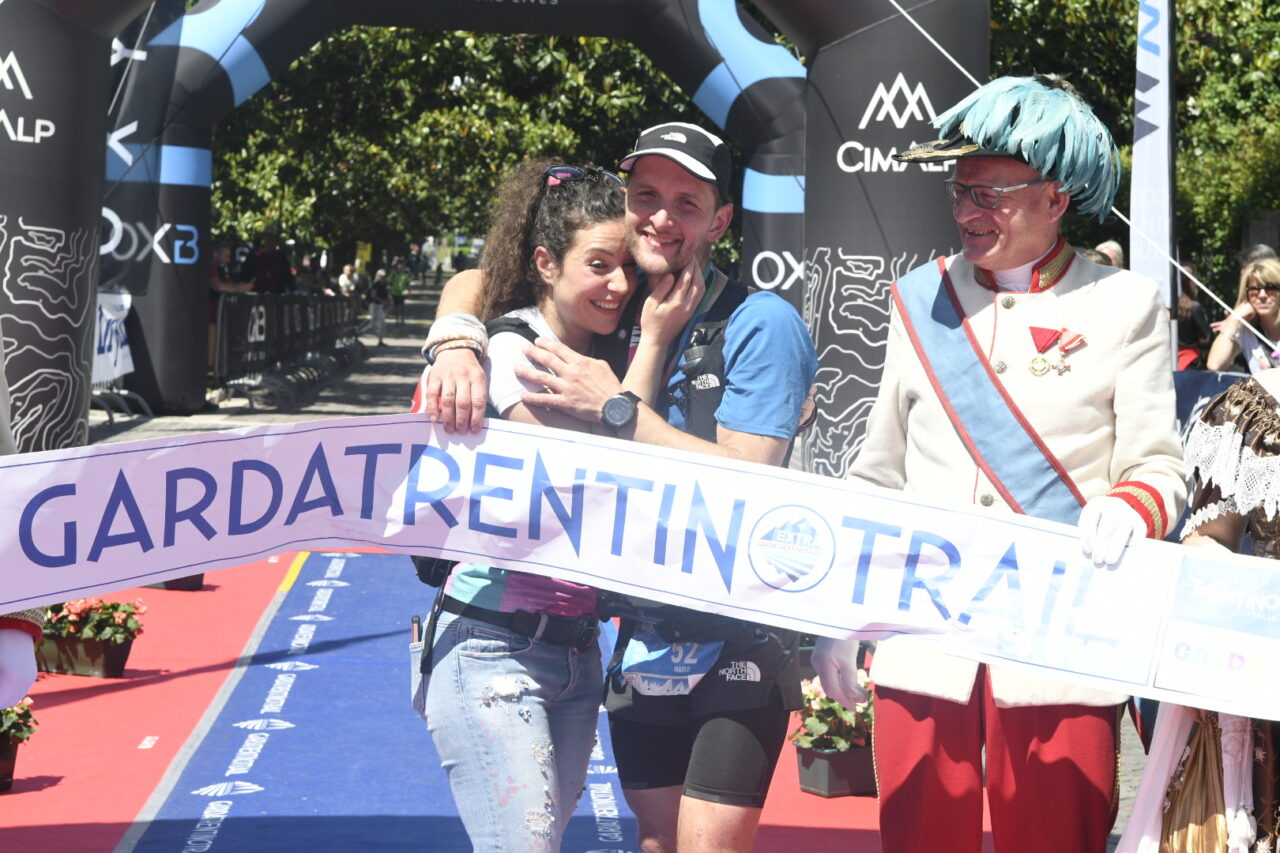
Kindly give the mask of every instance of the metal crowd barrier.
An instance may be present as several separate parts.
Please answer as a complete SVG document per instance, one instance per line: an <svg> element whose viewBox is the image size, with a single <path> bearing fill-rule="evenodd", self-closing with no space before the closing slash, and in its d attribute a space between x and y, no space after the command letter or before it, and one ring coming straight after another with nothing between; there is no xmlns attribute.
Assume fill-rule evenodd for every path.
<svg viewBox="0 0 1280 853"><path fill-rule="evenodd" d="M301 394L363 357L364 347L357 338L359 303L355 298L317 295L231 294L220 294L216 312L215 345L212 372L214 387L245 395L252 406L257 404L279 409L294 406Z"/></svg>

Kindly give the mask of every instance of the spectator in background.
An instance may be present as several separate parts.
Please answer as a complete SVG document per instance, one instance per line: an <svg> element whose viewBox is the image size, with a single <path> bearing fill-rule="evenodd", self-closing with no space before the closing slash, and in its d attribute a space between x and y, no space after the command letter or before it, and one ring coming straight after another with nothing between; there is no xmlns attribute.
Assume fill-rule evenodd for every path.
<svg viewBox="0 0 1280 853"><path fill-rule="evenodd" d="M1095 250L1107 256L1110 260L1110 265L1119 268L1125 268L1125 254L1123 248L1120 243L1114 240L1108 240L1096 245Z"/></svg>
<svg viewBox="0 0 1280 853"><path fill-rule="evenodd" d="M1194 264L1184 263L1184 267L1191 275L1180 274L1181 287L1176 309L1178 347L1177 356L1177 370L1203 369L1205 365L1204 356L1205 347L1212 340L1213 336L1203 305L1197 300L1197 285L1191 276L1198 277L1198 272Z"/></svg>
<svg viewBox="0 0 1280 853"><path fill-rule="evenodd" d="M388 345L384 341L386 325L386 306L391 300L386 269L379 269L375 275L370 292L369 315L371 328L378 337L378 346L384 347Z"/></svg>
<svg viewBox="0 0 1280 853"><path fill-rule="evenodd" d="M357 295L360 275L356 272L354 264L345 264L338 279L341 295L345 297L351 297Z"/></svg>
<svg viewBox="0 0 1280 853"><path fill-rule="evenodd" d="M1270 257L1248 263L1242 268L1236 306L1224 320L1206 358L1208 370L1228 370L1237 356L1242 354L1248 370L1252 375L1280 364L1280 357L1275 350L1275 343L1280 336L1280 260ZM1248 322L1265 337L1266 341L1260 340L1254 332L1244 326L1242 321Z"/></svg>
<svg viewBox="0 0 1280 853"><path fill-rule="evenodd" d="M1097 264L1107 266L1113 266L1111 257L1095 249L1080 248L1075 251L1080 256Z"/></svg>
<svg viewBox="0 0 1280 853"><path fill-rule="evenodd" d="M241 293L253 290L255 286L254 281L240 282L233 281L231 266L232 256L230 243L220 242L215 245L212 253L209 286L209 319L208 366L213 367L216 348L217 320L218 302L222 293Z"/></svg>
<svg viewBox="0 0 1280 853"><path fill-rule="evenodd" d="M272 224L265 227L260 236L258 247L246 262L246 275L256 282L255 292L266 294L280 294L292 291L295 285L294 276L289 260L281 247L278 227Z"/></svg>
<svg viewBox="0 0 1280 853"><path fill-rule="evenodd" d="M388 277L388 283L396 320L397 327L404 326L404 310L410 279L410 275L402 258L397 258L394 263L392 272Z"/></svg>
<svg viewBox="0 0 1280 853"><path fill-rule="evenodd" d="M1246 249L1237 254L1237 262L1240 269L1243 270L1245 266L1255 261L1269 258L1273 259L1277 258L1277 253L1274 248L1266 244L1258 243Z"/></svg>

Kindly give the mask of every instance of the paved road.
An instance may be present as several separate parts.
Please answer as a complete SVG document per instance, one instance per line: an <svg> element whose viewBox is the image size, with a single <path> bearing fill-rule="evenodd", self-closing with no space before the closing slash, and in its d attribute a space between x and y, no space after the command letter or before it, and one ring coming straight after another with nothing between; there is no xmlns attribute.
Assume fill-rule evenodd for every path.
<svg viewBox="0 0 1280 853"><path fill-rule="evenodd" d="M295 407L285 410L250 408L242 396L223 402L214 410L189 416L162 416L149 419L116 417L116 424L108 425L102 412L93 409L90 418L90 443L100 443L179 435L270 423L284 423L363 415L392 414L407 411L413 387L422 369L420 346L434 311L437 292L416 284L406 304L406 322L402 327L389 322L386 347L377 347L374 335L363 335L367 357L300 399ZM1121 786L1119 816L1110 844L1113 850L1127 818L1145 762L1141 744L1127 716L1122 723Z"/></svg>
<svg viewBox="0 0 1280 853"><path fill-rule="evenodd" d="M389 320L384 348L377 346L376 335L362 335L366 357L319 387L304 393L293 407L279 410L261 407L251 408L244 396L236 396L208 411L188 416L161 416L150 418L115 416L115 424L109 424L103 411L92 409L90 415L90 444L162 437L273 423L287 423L363 415L397 414L408 411L414 384L424 368L420 348L434 311L439 292L416 284L410 292L406 306L406 322L402 327Z"/></svg>

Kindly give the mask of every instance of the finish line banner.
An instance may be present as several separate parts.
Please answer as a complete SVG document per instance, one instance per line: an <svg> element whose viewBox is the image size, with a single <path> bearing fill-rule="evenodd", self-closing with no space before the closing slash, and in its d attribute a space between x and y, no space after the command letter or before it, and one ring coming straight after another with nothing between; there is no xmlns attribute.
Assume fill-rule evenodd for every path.
<svg viewBox="0 0 1280 853"><path fill-rule="evenodd" d="M480 436L451 436L416 414L293 424L5 457L0 490L15 528L0 544L0 613L244 563L281 551L371 546L489 563L826 636L841 637L859 632L936 634L947 650L985 661L1027 666L1068 681L1259 717L1280 720L1280 575L1269 562L1144 541L1131 548L1118 571L1097 570L1081 557L1074 527L1036 519L937 506L902 492L853 488L845 481L579 434L492 420Z"/></svg>

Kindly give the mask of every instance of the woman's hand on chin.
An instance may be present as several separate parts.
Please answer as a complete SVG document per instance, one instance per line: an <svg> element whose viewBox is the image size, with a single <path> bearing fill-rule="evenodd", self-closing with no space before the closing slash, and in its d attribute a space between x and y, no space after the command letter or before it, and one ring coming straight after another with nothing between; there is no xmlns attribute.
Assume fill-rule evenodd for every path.
<svg viewBox="0 0 1280 853"><path fill-rule="evenodd" d="M650 289L641 311L642 344L646 339L665 348L682 330L692 317L702 299L706 289L701 270L696 264L691 264L677 274L666 274L649 278Z"/></svg>

